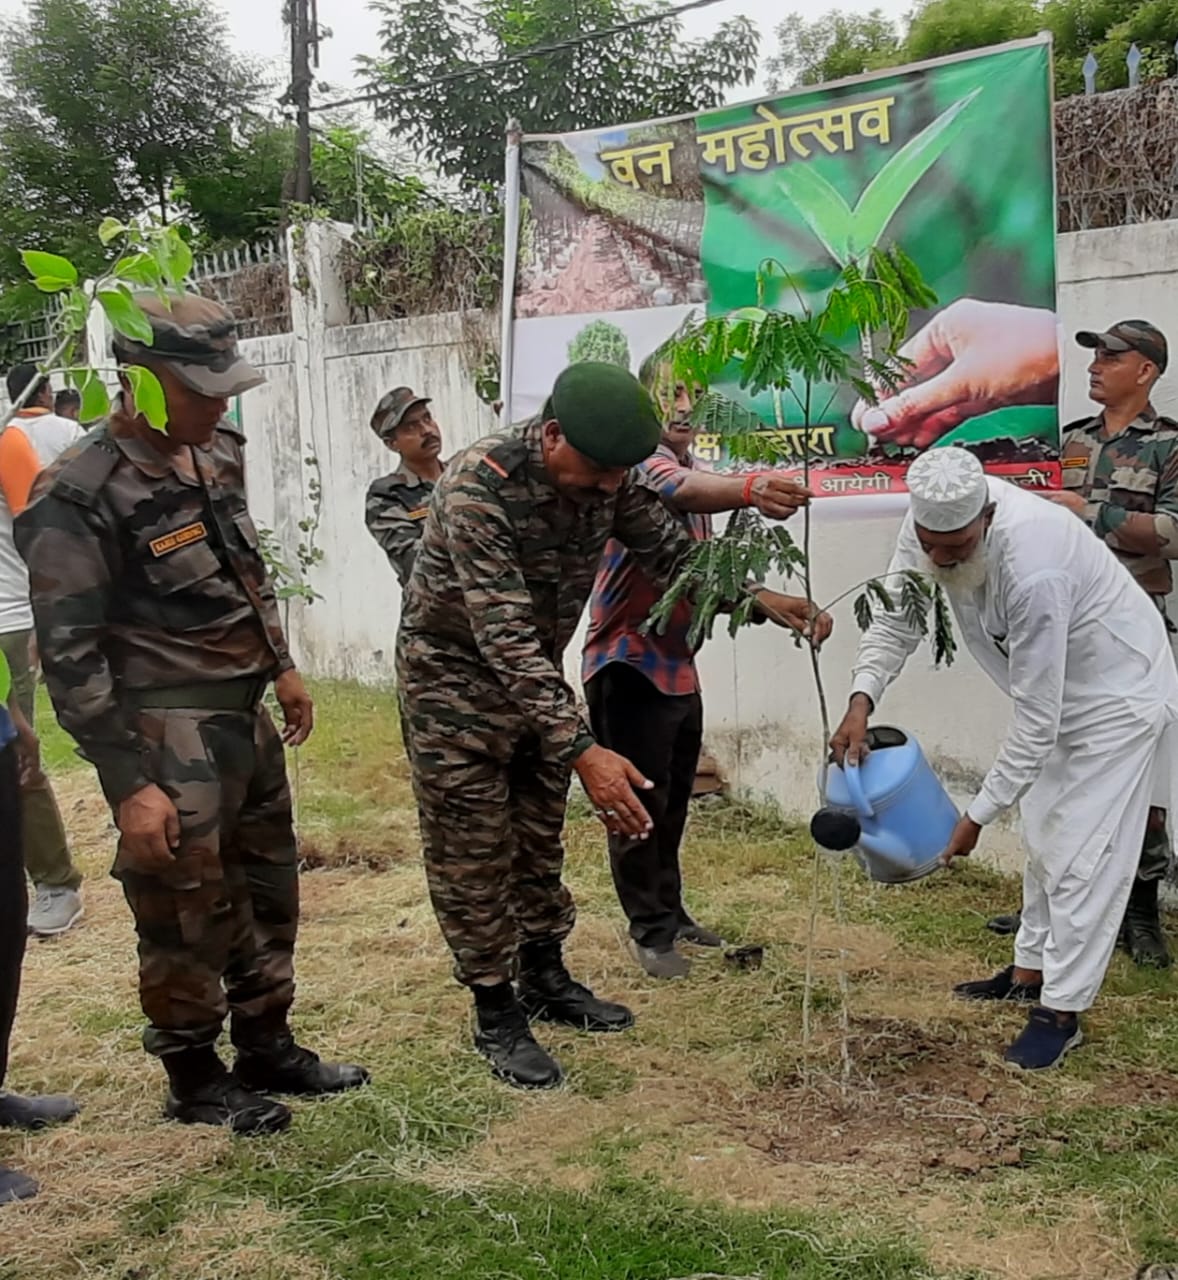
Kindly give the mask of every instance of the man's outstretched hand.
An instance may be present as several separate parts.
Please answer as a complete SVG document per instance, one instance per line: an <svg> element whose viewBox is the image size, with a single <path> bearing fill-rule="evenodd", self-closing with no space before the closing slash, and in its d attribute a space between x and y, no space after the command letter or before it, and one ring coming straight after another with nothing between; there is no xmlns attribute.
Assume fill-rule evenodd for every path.
<svg viewBox="0 0 1178 1280"><path fill-rule="evenodd" d="M951 303L899 349L899 355L912 362L900 392L874 406L861 399L852 411L852 424L877 441L923 449L969 419L1006 406L1054 404L1058 392L1059 364L1056 316L1051 310L964 298Z"/></svg>
<svg viewBox="0 0 1178 1280"><path fill-rule="evenodd" d="M631 762L618 754L594 743L575 760L573 766L599 818L610 833L643 839L652 831L653 823L646 809L636 794L636 790L650 790L653 786Z"/></svg>

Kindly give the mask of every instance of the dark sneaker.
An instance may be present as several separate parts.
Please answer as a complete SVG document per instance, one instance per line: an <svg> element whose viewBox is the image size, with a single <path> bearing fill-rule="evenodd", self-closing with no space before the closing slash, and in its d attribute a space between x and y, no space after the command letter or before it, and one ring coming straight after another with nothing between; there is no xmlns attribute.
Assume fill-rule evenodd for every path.
<svg viewBox="0 0 1178 1280"><path fill-rule="evenodd" d="M174 1083L165 1102L165 1115L181 1123L229 1127L235 1135L248 1136L279 1133L291 1124L292 1113L284 1104L246 1089L226 1071L220 1076L179 1092Z"/></svg>
<svg viewBox="0 0 1178 1280"><path fill-rule="evenodd" d="M709 948L720 948L724 946L724 939L716 933L703 927L689 917L679 927L677 933L677 940L697 946Z"/></svg>
<svg viewBox="0 0 1178 1280"><path fill-rule="evenodd" d="M1158 880L1143 881L1135 879L1128 902L1120 936L1121 945L1128 951L1134 963L1140 967L1166 969L1172 962L1160 918L1158 897L1160 884Z"/></svg>
<svg viewBox="0 0 1178 1280"><path fill-rule="evenodd" d="M1004 1053L1004 1062L1023 1070L1045 1070L1059 1065L1070 1050L1081 1044L1083 1037L1078 1018L1074 1015L1062 1025L1057 1020L1056 1013L1041 1007L1036 1007L1030 1011L1027 1025Z"/></svg>
<svg viewBox="0 0 1178 1280"><path fill-rule="evenodd" d="M645 947L632 941L630 947L632 953L644 971L651 977L662 979L684 978L691 972L691 961L679 954L672 945L663 948Z"/></svg>
<svg viewBox="0 0 1178 1280"><path fill-rule="evenodd" d="M1014 966L1012 965L990 979L965 982L954 986L954 995L958 998L968 1000L1006 1001L1024 1003L1036 1003L1041 995L1041 984L1030 986L1017 983L1013 979Z"/></svg>
<svg viewBox="0 0 1178 1280"><path fill-rule="evenodd" d="M314 1053L296 1044L292 1036L286 1034L264 1049L239 1049L233 1073L237 1080L248 1089L259 1092L306 1096L319 1096L337 1093L363 1086L370 1081L370 1073L361 1066L324 1062Z"/></svg>
<svg viewBox="0 0 1178 1280"><path fill-rule="evenodd" d="M1005 936L1017 933L1021 922L1021 911L1011 914L1005 914L996 916L987 921L986 928L994 933Z"/></svg>
<svg viewBox="0 0 1178 1280"><path fill-rule="evenodd" d="M16 1170L0 1166L0 1205L32 1199L38 1194L39 1188L37 1183L30 1177Z"/></svg>
<svg viewBox="0 0 1178 1280"><path fill-rule="evenodd" d="M59 1095L25 1097L0 1092L0 1128L35 1130L74 1119L80 1112L80 1106L70 1097Z"/></svg>
<svg viewBox="0 0 1178 1280"><path fill-rule="evenodd" d="M488 1061L497 1077L518 1088L539 1089L556 1087L563 1081L563 1072L558 1062L534 1039L525 1014L513 998L506 1006L495 1008L476 1008L477 1027L475 1037L475 1047Z"/></svg>
<svg viewBox="0 0 1178 1280"><path fill-rule="evenodd" d="M559 944L526 944L521 950L521 970L518 985L519 1003L529 1018L559 1023L589 1032L612 1032L625 1030L633 1025L634 1017L631 1011L623 1005L598 999L589 988L573 980L564 965Z"/></svg>

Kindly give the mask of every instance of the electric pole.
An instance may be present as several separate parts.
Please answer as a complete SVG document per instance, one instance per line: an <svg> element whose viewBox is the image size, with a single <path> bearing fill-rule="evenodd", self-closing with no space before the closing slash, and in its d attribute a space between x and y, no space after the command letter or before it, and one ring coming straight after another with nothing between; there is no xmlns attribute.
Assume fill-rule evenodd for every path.
<svg viewBox="0 0 1178 1280"><path fill-rule="evenodd" d="M312 84L312 64L317 68L319 64L319 32L317 18L317 0L289 0L291 43L291 81L288 97L296 112L296 154L293 202L305 205L311 204L312 194L310 103Z"/></svg>

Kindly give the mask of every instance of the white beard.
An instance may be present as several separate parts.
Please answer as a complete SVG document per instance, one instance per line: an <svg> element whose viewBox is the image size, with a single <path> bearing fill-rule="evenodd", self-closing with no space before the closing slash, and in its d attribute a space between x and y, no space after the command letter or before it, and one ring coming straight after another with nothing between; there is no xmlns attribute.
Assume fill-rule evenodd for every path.
<svg viewBox="0 0 1178 1280"><path fill-rule="evenodd" d="M987 546L983 538L968 558L950 567L939 567L927 555L923 555L922 572L953 596L970 596L985 586L988 572Z"/></svg>

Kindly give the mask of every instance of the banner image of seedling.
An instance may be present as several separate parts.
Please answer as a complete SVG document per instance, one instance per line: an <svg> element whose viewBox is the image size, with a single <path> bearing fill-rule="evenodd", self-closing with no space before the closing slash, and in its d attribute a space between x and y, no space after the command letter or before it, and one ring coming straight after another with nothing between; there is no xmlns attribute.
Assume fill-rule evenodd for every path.
<svg viewBox="0 0 1178 1280"><path fill-rule="evenodd" d="M848 266L865 264L873 246L898 242L927 287L909 304L906 341L894 350L904 369L896 385L877 379L871 335L848 326L838 340L857 360L861 386L834 367L813 386L818 415L794 451L744 444L735 453L719 422L696 440L696 457L724 470L765 464L771 453L783 469L810 468L816 496L868 499L903 491L906 468L923 448L959 442L974 450L988 469L1032 488L1058 485L1055 223L1049 40L1042 37L850 79L678 120L640 123L580 134L523 137L520 160L528 229L554 266L543 270L520 259L513 364L504 374L516 419L538 409L533 345L546 342L532 317L603 317L630 337L630 353L639 365L645 357L625 316L667 311L666 334L689 308L710 319L733 317L738 328L799 307L820 315ZM801 409L787 396L779 404L767 382L747 379L734 353L710 382L714 414L741 416L751 431L780 432L801 426ZM977 378L977 352L995 351L994 334L1015 335L1026 376ZM882 391L926 387L932 390L898 400ZM776 277L764 278L762 263L782 264ZM954 362L971 372L955 382Z"/></svg>

